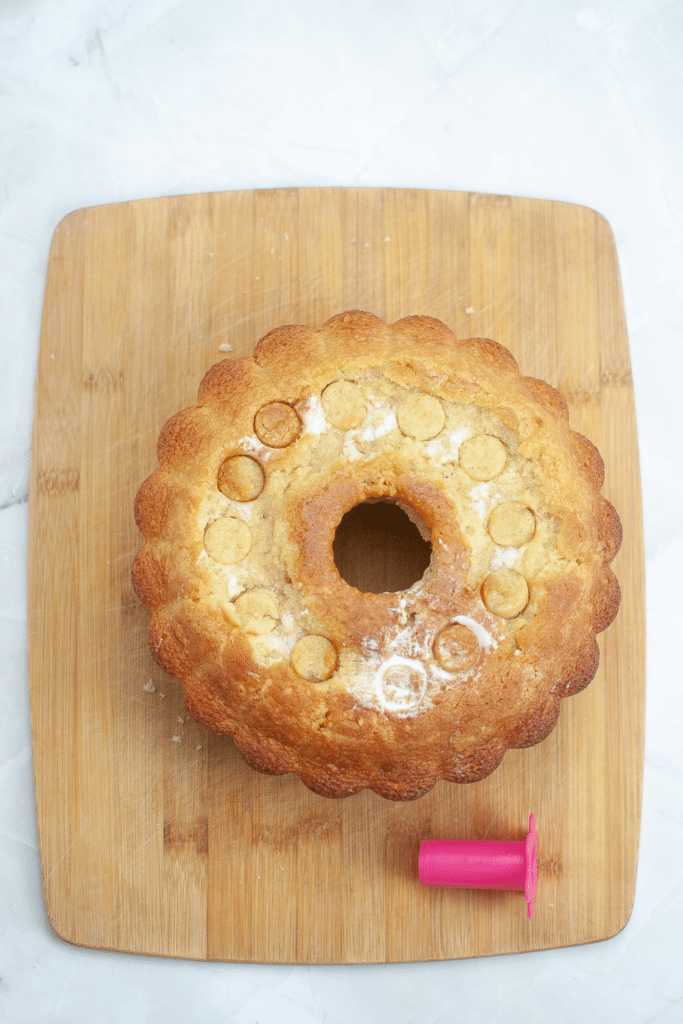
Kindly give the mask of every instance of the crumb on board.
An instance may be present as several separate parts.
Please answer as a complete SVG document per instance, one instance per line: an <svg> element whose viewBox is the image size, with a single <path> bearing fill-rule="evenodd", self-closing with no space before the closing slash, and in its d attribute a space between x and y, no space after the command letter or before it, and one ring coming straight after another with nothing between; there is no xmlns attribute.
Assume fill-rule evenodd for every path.
<svg viewBox="0 0 683 1024"><path fill-rule="evenodd" d="M223 342L219 347L219 351L222 353L229 353L233 351L233 346L226 342Z"/></svg>
<svg viewBox="0 0 683 1024"><path fill-rule="evenodd" d="M155 692L156 688L151 678L150 678L147 683L143 686L143 690L150 693Z"/></svg>

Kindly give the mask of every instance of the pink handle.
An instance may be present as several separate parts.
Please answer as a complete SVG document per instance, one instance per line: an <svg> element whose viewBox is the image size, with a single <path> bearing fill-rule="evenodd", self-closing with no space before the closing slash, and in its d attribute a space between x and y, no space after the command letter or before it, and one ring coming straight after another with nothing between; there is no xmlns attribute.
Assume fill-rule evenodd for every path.
<svg viewBox="0 0 683 1024"><path fill-rule="evenodd" d="M525 841L512 842L460 841L428 841L421 842L419 868L420 880L427 885L489 889L524 890L526 875Z"/></svg>
<svg viewBox="0 0 683 1024"><path fill-rule="evenodd" d="M419 878L424 885L524 891L528 909L528 916L532 918L537 881L537 862L538 836L535 826L535 817L532 813L529 822L529 833L524 841L479 841L457 840L453 841L425 840L420 844L419 861Z"/></svg>

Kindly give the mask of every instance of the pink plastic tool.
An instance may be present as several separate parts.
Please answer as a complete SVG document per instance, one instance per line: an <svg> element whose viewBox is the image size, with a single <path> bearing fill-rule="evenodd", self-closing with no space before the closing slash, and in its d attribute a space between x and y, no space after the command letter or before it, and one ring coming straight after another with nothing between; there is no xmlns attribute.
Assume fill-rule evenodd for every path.
<svg viewBox="0 0 683 1024"><path fill-rule="evenodd" d="M523 890L526 901L528 917L532 919L537 885L538 835L535 824L535 816L531 813L529 821L529 833L523 841L425 840L421 842L419 854L419 879L424 885L467 888L511 890Z"/></svg>

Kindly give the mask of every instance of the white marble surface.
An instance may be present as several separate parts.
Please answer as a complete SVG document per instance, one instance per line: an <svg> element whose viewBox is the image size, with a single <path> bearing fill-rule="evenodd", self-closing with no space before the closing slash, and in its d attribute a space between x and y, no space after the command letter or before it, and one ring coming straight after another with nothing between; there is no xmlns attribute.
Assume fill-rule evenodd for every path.
<svg viewBox="0 0 683 1024"><path fill-rule="evenodd" d="M679 651L683 541L680 424L683 316L683 4L678 0L404 0L0 0L0 656L0 1021L4 1024L289 1024L427 1024L505 1020L676 1024L683 1019L683 758L680 740L683 680ZM26 588L27 497L33 386L48 246L58 220L76 207L157 195L261 187L328 184L432 187L553 198L594 207L607 217L615 233L623 280L637 401L643 478L648 597L648 688L643 816L636 900L630 923L617 937L597 945L460 962L366 967L273 967L180 962L76 949L52 936L43 909L33 801L27 673Z"/></svg>

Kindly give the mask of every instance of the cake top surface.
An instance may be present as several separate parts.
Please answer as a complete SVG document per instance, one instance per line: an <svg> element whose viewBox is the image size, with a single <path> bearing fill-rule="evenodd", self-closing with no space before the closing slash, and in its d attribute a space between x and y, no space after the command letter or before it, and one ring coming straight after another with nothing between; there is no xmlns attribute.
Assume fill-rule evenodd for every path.
<svg viewBox="0 0 683 1024"><path fill-rule="evenodd" d="M159 439L159 468L140 489L136 516L147 541L133 571L137 590L153 613L150 640L162 664L184 681L189 709L209 727L232 733L251 759L274 770L297 770L307 784L326 792L355 771L365 779L374 755L397 761L383 774L393 780L401 773L395 747L403 745L413 778L419 758L429 779L487 772L510 745L523 745L553 728L561 698L584 686L597 666L595 636L616 613L619 591L609 565L621 539L618 518L600 492L603 463L592 443L570 429L566 406L557 391L540 381L521 376L511 353L490 339L459 341L443 324L428 317L411 317L390 326L368 313L352 312L333 318L317 331L301 326L282 327L263 338L251 358L225 360L209 370L200 387L197 404L168 421ZM401 592L363 593L342 580L334 560L334 534L344 514L364 502L392 501L405 511L431 545L431 560L422 578ZM319 777L298 763L308 746Z"/></svg>

